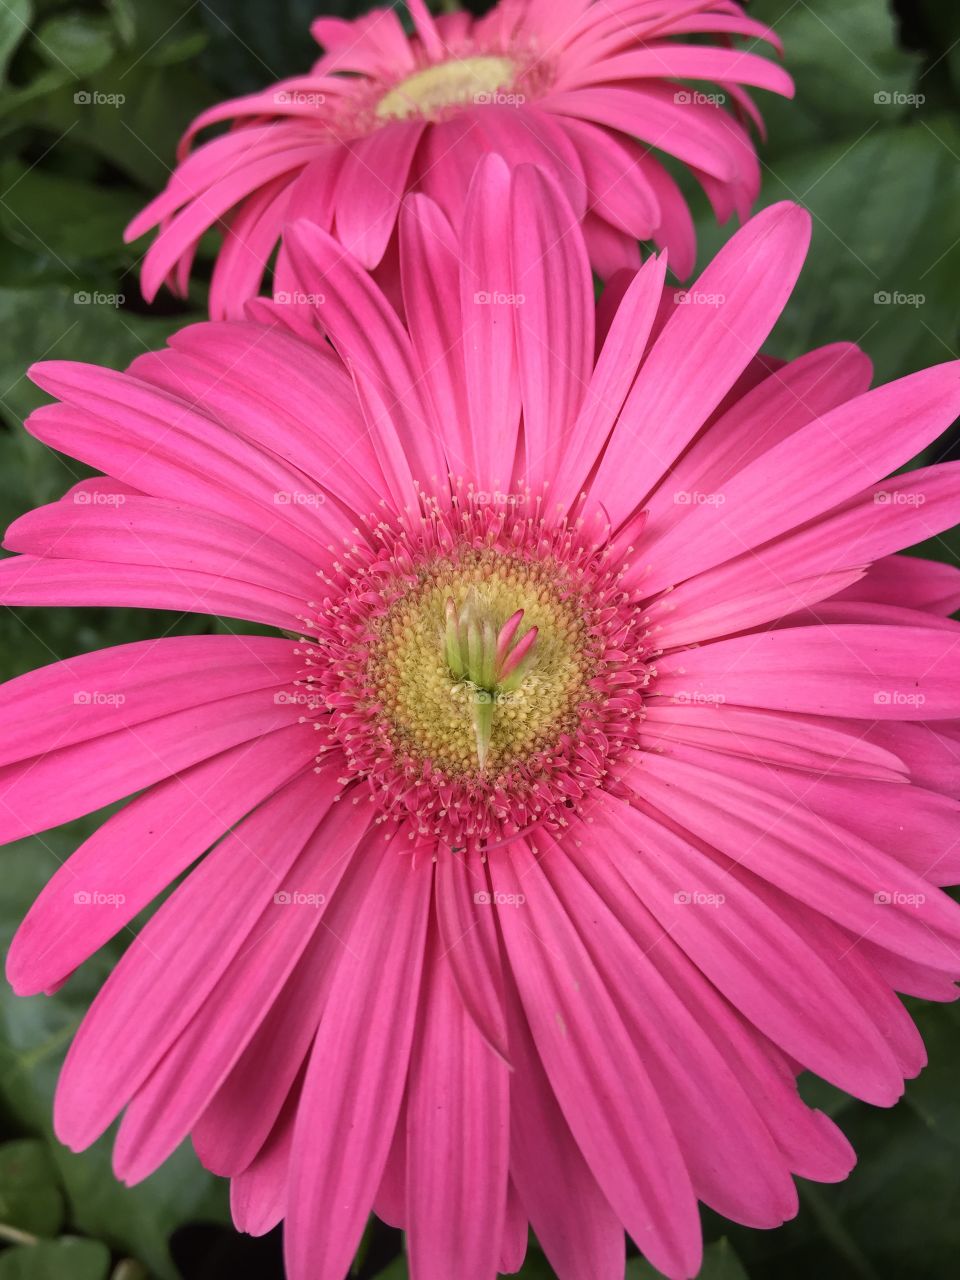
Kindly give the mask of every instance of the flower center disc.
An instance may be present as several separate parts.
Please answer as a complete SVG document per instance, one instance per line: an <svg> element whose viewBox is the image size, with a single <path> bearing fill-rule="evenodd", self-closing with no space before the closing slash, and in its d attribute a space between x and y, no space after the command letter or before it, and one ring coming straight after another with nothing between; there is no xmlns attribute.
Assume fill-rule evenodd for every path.
<svg viewBox="0 0 960 1280"><path fill-rule="evenodd" d="M562 828L597 787L611 788L640 744L645 688L651 678L645 633L649 621L621 584L630 548L614 548L601 512L587 521L545 523L532 497L505 508L462 492L440 503L423 494L419 513L394 522L372 514L364 521L369 535L347 544L323 579L325 596L308 604L294 694L317 732L318 766L329 753L344 759L343 783L363 780L378 811L377 822L406 821L410 841L483 851L542 824Z"/></svg>
<svg viewBox="0 0 960 1280"><path fill-rule="evenodd" d="M512 83L515 73L514 63L509 59L498 56L478 56L464 59L455 59L424 68L398 83L381 98L374 111L378 119L404 119L414 114L432 115L447 108L483 101Z"/></svg>
<svg viewBox="0 0 960 1280"><path fill-rule="evenodd" d="M437 561L423 576L417 588L398 599L382 621L369 658L368 675L395 747L453 775L478 772L477 703L489 719L489 743L484 749L482 767L493 774L552 745L561 734L576 729L578 706L592 671L583 618L575 597L559 592L551 564L476 551L453 562ZM495 637L510 618L522 609L523 617L512 640L516 646L536 627L535 648L514 678L499 680L491 669ZM449 601L463 615L467 605L480 652L486 644L488 662L468 659L466 639L463 644L464 662L451 665L445 637Z"/></svg>

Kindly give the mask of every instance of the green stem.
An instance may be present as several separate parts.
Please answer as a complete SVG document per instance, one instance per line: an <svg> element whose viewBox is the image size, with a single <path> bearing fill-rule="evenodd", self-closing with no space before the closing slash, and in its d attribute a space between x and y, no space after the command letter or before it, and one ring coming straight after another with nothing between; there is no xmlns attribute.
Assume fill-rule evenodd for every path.
<svg viewBox="0 0 960 1280"><path fill-rule="evenodd" d="M473 720L477 744L477 752L480 769L484 768L491 740L494 712L494 699L487 691L478 689L474 692L473 713Z"/></svg>
<svg viewBox="0 0 960 1280"><path fill-rule="evenodd" d="M38 1237L7 1224L0 1223L0 1239L7 1241L12 1244L21 1245L35 1245L40 1242Z"/></svg>

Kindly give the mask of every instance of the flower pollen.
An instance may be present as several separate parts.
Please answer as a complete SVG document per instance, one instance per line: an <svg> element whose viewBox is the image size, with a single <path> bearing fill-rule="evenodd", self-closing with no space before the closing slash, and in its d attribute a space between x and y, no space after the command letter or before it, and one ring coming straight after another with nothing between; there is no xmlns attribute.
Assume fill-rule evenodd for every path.
<svg viewBox="0 0 960 1280"><path fill-rule="evenodd" d="M376 104L375 115L379 120L406 119L415 114L431 117L439 115L449 109L488 100L499 91L507 90L515 81L516 67L510 58L493 55L481 55L448 60L421 68L389 89Z"/></svg>

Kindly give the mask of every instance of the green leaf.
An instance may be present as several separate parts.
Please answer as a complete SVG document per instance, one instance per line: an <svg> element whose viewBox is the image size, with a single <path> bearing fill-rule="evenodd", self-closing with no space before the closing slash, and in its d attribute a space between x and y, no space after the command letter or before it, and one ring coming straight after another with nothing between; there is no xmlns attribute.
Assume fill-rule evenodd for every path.
<svg viewBox="0 0 960 1280"><path fill-rule="evenodd" d="M70 12L57 15L44 22L36 33L35 42L38 55L53 68L66 70L73 77L85 77L94 74L108 64L114 53L114 29L107 16L83 12Z"/></svg>
<svg viewBox="0 0 960 1280"><path fill-rule="evenodd" d="M162 4L155 0L106 0L112 13L118 33L125 44L139 48L143 61L149 65L166 65L184 58L194 56L206 45L208 37L199 20L194 0L165 0Z"/></svg>
<svg viewBox="0 0 960 1280"><path fill-rule="evenodd" d="M392 1261L385 1270L377 1273L375 1280L408 1280L409 1273L405 1257L401 1255Z"/></svg>
<svg viewBox="0 0 960 1280"><path fill-rule="evenodd" d="M17 998L4 983L0 988L0 1101L22 1127L42 1135L65 1192L69 1223L74 1228L144 1262L158 1280L177 1280L168 1252L169 1236L179 1225L200 1220L227 1222L227 1184L203 1170L188 1143L181 1146L156 1174L131 1189L116 1181L111 1168L112 1133L81 1154L72 1153L56 1142L51 1129L52 1098L63 1057L89 1002L138 928L138 922L89 960L53 997ZM103 814L7 847L4 851L3 893L0 902L0 943L5 947L36 894L84 836L100 824Z"/></svg>
<svg viewBox="0 0 960 1280"><path fill-rule="evenodd" d="M759 205L786 199L802 201L813 214L813 242L798 284L770 341L769 351L789 357L834 340L858 341L875 361L877 382L885 382L926 366L950 359L957 353L957 296L960 285L960 242L956 237L955 212L960 195L960 131L953 120L941 116L932 121L917 121L801 151L771 163ZM699 261L706 262L727 234L703 219Z"/></svg>
<svg viewBox="0 0 960 1280"><path fill-rule="evenodd" d="M48 398L26 379L26 369L34 360L51 358L84 360L119 368L147 350L160 348L169 334L196 318L191 316L148 317L124 310L114 292L118 284L113 276L76 275L72 286L34 289L0 289L0 328L4 339L0 351L0 408L11 420L23 416ZM76 471L74 464L68 464L67 477Z"/></svg>
<svg viewBox="0 0 960 1280"><path fill-rule="evenodd" d="M326 0L319 8L315 0L274 0L268 7L260 0L206 0L201 7L201 16L211 36L204 66L217 82L227 77L233 93L259 90L278 79L306 73L321 53L309 32L310 23L321 10L325 15L354 17L362 7L347 0Z"/></svg>
<svg viewBox="0 0 960 1280"><path fill-rule="evenodd" d="M209 1174L200 1165L189 1143L185 1143L149 1178L131 1189L116 1181L111 1164L112 1133L89 1150L77 1155L57 1146L52 1149L66 1188L71 1221L81 1230L112 1245L118 1251L135 1256L148 1265L152 1274L166 1280L176 1280L177 1272L171 1263L167 1245L172 1232L186 1223L200 1221L229 1222L228 1183Z"/></svg>
<svg viewBox="0 0 960 1280"><path fill-rule="evenodd" d="M5 79L11 58L24 36L28 33L33 11L31 0L5 0L0 7L0 83Z"/></svg>
<svg viewBox="0 0 960 1280"><path fill-rule="evenodd" d="M34 1245L19 1246L0 1253L0 1280L106 1280L110 1264L110 1252L104 1245L96 1241L68 1238L55 1241L44 1241Z"/></svg>
<svg viewBox="0 0 960 1280"><path fill-rule="evenodd" d="M749 15L773 27L785 45L785 65L795 79L798 93L792 102L763 93L761 106L769 129L771 154L783 155L793 148L822 138L856 134L874 126L886 127L913 113L914 107L906 100L914 90L912 81L920 59L898 48L893 16L887 0L806 0L802 3L786 4L781 0L754 0Z"/></svg>
<svg viewBox="0 0 960 1280"><path fill-rule="evenodd" d="M116 258L122 249L123 229L140 206L138 195L126 189L109 188L52 173L39 167L25 168L15 161L3 166L0 178L5 194L0 204L0 227L14 244L36 255L50 254L65 267L100 258Z"/></svg>
<svg viewBox="0 0 960 1280"><path fill-rule="evenodd" d="M21 1140L3 1144L0 1148L0 1224L37 1236L54 1236L63 1226L63 1199L57 1183L57 1173L44 1143L34 1140Z"/></svg>

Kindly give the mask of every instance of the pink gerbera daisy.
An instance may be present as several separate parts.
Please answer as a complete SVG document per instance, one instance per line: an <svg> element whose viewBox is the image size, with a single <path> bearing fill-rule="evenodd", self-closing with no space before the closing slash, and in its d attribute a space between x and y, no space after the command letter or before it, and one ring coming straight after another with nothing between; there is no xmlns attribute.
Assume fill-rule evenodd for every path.
<svg viewBox="0 0 960 1280"><path fill-rule="evenodd" d="M161 226L145 259L141 284L150 300L165 280L184 290L200 235L216 223L225 233L212 281L210 306L213 317L242 317L244 302L256 293L285 223L304 217L331 231L368 269L379 265L391 242L402 197L411 189L428 193L458 227L468 182L478 158L491 150L513 162L535 162L557 177L584 224L591 262L604 279L619 267L639 267L638 238L670 248L672 270L684 278L694 269L695 241L690 213L680 188L650 149L664 152L692 170L720 220L747 215L760 187L759 164L745 124L763 125L745 85L792 95L792 80L779 65L731 44L736 36L780 46L772 32L728 0L504 0L479 20L463 12L432 17L422 0L409 0L417 35L408 38L394 9L378 9L355 21L318 18L311 31L327 52L307 75L210 109L199 116L182 140L179 165L166 188L128 227L128 240ZM235 127L191 152L195 137L209 126L232 120ZM277 275L281 291L288 288L287 260L281 252ZM704 35L718 37L720 46L687 41ZM689 82L710 82L710 93L689 86Z"/></svg>
<svg viewBox="0 0 960 1280"><path fill-rule="evenodd" d="M771 1228L797 1211L793 1175L831 1182L847 1175L854 1156L835 1124L800 1101L795 1078L805 1068L860 1098L889 1107L925 1061L922 1044L897 992L950 1001L960 969L960 908L936 886L960 879L956 836L960 694L957 570L892 554L957 517L957 463L886 477L943 430L960 408L960 364L948 363L871 391L869 362L854 345L834 344L785 364L756 354L783 306L806 254L808 215L783 203L748 221L686 295L664 290L664 258L653 258L596 313L587 254L570 203L543 172L486 158L468 193L462 241L427 196L407 198L400 227L404 321L330 234L307 222L290 228L288 249L303 288L324 275L328 292L315 317L330 343L291 333L274 303L257 302L248 321L196 324L122 373L55 361L34 368L35 381L58 398L29 419L36 438L106 473L12 525L0 585L4 603L145 606L231 616L277 627L278 636L208 635L135 643L57 663L5 685L0 838L13 840L134 794L54 875L14 939L7 970L18 993L48 992L189 869L128 949L90 1008L64 1064L54 1110L57 1135L80 1150L122 1113L114 1164L124 1181L143 1179L189 1134L204 1165L230 1178L237 1226L261 1233L284 1217L290 1280L342 1280L371 1210L405 1230L414 1280L485 1280L521 1266L530 1223L561 1280L616 1280L624 1275L624 1228L666 1276L692 1277L700 1264L698 1198L739 1223Z"/></svg>

